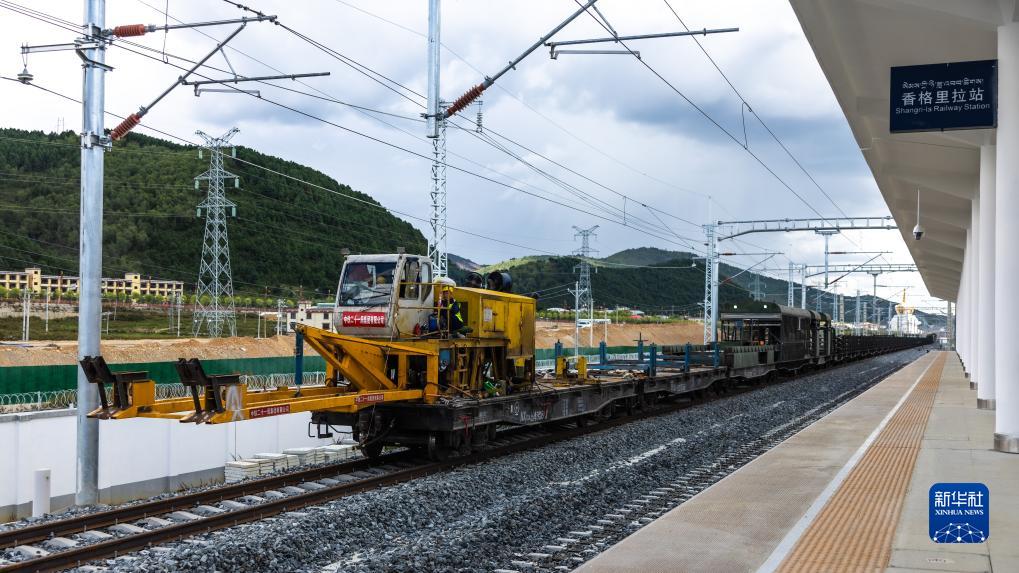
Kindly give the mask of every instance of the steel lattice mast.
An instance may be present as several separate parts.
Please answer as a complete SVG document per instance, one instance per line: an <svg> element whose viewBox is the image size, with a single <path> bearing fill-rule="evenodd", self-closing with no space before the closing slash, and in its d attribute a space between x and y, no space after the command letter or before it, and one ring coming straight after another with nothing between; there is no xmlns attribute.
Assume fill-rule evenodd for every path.
<svg viewBox="0 0 1019 573"><path fill-rule="evenodd" d="M202 180L207 182L207 196L198 206L197 214L201 217L204 210L206 220L203 244L203 251L200 265L195 312L193 322L193 336L199 336L204 327L210 338L224 335L236 336L236 323L234 295L226 219L229 210L230 216L236 216L236 204L226 198L224 180L233 178L236 186L239 180L237 176L226 171L223 166L223 154L222 149L239 130L233 128L221 137L214 138L200 131L196 132L205 142L211 156L209 170L195 178L195 184L198 189ZM207 297L208 302L203 302L203 297Z"/></svg>
<svg viewBox="0 0 1019 573"><path fill-rule="evenodd" d="M447 244L446 140L446 108L440 100L440 66L441 0L429 0L429 7L427 111L425 117L427 125L426 136L432 139L433 149L433 160L431 168L431 185L430 190L431 212L430 220L431 234L428 245L428 255L432 262L435 275L440 276L447 276L448 265Z"/></svg>
<svg viewBox="0 0 1019 573"><path fill-rule="evenodd" d="M579 271L580 277L577 285L579 294L578 309L585 309L588 313L588 318L593 321L593 294L590 275L590 257L598 251L590 247L590 237L595 236L595 230L600 226L596 225L588 229L582 229L576 226L572 226L576 230L575 238L581 238L581 247L573 252L581 257L581 263L574 269ZM579 319L579 315L575 318Z"/></svg>
<svg viewBox="0 0 1019 573"><path fill-rule="evenodd" d="M436 121L438 129L438 136L433 139L433 161L431 171L431 186L430 195L432 211L430 221L432 233L428 247L428 255L432 262L437 276L447 276L448 265L447 240L446 143L446 121L443 117Z"/></svg>

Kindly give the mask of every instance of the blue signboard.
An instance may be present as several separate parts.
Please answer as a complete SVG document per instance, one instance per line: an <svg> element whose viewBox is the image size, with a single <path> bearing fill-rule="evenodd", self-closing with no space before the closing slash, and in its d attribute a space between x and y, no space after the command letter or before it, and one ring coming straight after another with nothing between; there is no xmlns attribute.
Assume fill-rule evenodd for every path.
<svg viewBox="0 0 1019 573"><path fill-rule="evenodd" d="M934 543L984 543L989 536L989 492L987 487L980 483L936 483L929 490L929 536Z"/></svg>
<svg viewBox="0 0 1019 573"><path fill-rule="evenodd" d="M891 133L906 132L990 128L996 127L997 60L976 61L895 67L891 67L890 112L890 129Z"/></svg>

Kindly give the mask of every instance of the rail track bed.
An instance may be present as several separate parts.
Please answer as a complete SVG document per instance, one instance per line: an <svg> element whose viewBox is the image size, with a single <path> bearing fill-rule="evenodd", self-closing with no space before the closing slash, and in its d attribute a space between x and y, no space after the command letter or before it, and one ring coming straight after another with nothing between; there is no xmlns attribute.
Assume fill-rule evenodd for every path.
<svg viewBox="0 0 1019 573"><path fill-rule="evenodd" d="M20 560L0 564L0 571L57 571L86 564L123 571L219 570L224 571L310 571L529 570L568 570L688 498L865 389L918 355L913 349L766 386L748 395L751 383L735 388L729 399L664 404L654 409L592 425L504 432L486 448L470 455L441 462L426 461L410 452L394 452L376 460L364 459L295 472L0 532L1 556ZM600 431L615 426L626 426L612 433Z"/></svg>
<svg viewBox="0 0 1019 573"><path fill-rule="evenodd" d="M0 571L46 571L78 566L91 561L117 556L161 543L263 519L326 501L401 482L597 431L637 419L662 414L688 405L683 403L666 405L630 418L616 418L599 424L548 431L540 428L507 431L484 449L466 456L440 462L429 461L411 451L399 451L374 459L366 458L311 468L162 499L15 528L0 532L0 549L5 549L16 561L0 561Z"/></svg>

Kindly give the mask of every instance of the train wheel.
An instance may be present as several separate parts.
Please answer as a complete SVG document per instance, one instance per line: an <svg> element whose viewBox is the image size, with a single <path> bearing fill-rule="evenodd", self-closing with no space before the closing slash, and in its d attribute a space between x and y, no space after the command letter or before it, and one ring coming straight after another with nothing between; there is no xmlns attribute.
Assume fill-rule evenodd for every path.
<svg viewBox="0 0 1019 573"><path fill-rule="evenodd" d="M379 458L383 450L383 445L381 441L376 441L360 446L359 448L364 456L371 459Z"/></svg>
<svg viewBox="0 0 1019 573"><path fill-rule="evenodd" d="M433 461L445 461L449 459L453 451L443 443L442 436L436 433L431 433L428 438L427 449L428 458Z"/></svg>

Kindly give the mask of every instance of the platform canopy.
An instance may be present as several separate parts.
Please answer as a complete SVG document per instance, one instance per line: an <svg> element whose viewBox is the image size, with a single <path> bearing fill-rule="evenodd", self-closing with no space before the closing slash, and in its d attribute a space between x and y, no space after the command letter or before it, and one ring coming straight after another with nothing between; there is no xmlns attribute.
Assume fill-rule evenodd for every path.
<svg viewBox="0 0 1019 573"><path fill-rule="evenodd" d="M790 0L792 7L848 121L856 139L931 295L951 301L957 297L970 218L971 201L979 191L980 145L995 143L995 129L975 129L891 134L890 129L890 67L995 59L997 55L997 27L1016 19L1016 0ZM913 240L918 186L921 193L921 219L927 233L921 241ZM999 106L1019 96L998 94Z"/></svg>

